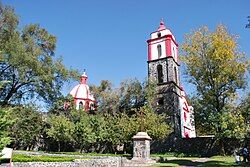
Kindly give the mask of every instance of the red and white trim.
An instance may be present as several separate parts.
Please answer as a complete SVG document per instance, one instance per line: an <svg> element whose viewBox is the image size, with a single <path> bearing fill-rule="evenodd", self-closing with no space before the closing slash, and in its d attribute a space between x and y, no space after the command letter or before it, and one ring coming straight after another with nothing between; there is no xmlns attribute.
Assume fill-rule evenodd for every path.
<svg viewBox="0 0 250 167"><path fill-rule="evenodd" d="M88 78L85 72L84 73L80 78L80 83L73 88L70 93L73 96L75 105L76 105L76 109L80 109L81 106L84 110L88 111L89 110L91 106L96 106L96 102L95 98L91 94L89 88L89 86L87 84L87 78Z"/></svg>
<svg viewBox="0 0 250 167"><path fill-rule="evenodd" d="M147 40L148 46L148 61L150 61L160 59L166 57L173 57L176 62L178 62L178 55L177 57L178 49L178 45L176 41L174 36L170 30L166 28L163 21L161 21L158 30L152 33L151 32L150 38L151 39ZM159 52L158 45L161 45L161 55L159 55Z"/></svg>

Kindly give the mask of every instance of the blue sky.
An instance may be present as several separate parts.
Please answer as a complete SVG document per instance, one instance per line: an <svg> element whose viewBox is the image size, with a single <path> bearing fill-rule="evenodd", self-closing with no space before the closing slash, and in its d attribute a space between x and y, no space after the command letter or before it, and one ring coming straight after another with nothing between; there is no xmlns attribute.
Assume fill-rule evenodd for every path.
<svg viewBox="0 0 250 167"><path fill-rule="evenodd" d="M181 44L185 34L197 29L205 24L212 30L220 23L226 25L230 33L240 35L238 42L241 50L250 56L250 29L245 29L245 26L248 22L246 17L250 14L250 0L231 0L159 0L155 1L145 0L73 0L69 1L63 0L2 0L3 4L13 6L20 19L20 28L25 25L32 23L38 23L52 34L58 38L56 55L63 57L64 63L67 67L80 70L86 69L89 77L89 83L98 85L101 80L110 80L116 86L125 79L130 78L137 78L142 81L147 77L147 43L150 33L157 29L161 18L163 18L166 26L172 31L175 36L178 43ZM192 93L192 87L183 80L183 83L188 93ZM65 92L69 92L74 85L66 85Z"/></svg>

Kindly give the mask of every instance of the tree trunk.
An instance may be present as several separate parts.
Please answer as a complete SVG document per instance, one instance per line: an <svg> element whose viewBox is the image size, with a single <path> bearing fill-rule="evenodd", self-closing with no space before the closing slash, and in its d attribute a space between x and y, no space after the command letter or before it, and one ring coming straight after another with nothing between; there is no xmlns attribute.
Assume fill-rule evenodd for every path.
<svg viewBox="0 0 250 167"><path fill-rule="evenodd" d="M16 91L16 89L15 88L11 88L11 89L8 93L6 97L4 99L2 103L2 105L5 105L3 106L7 105L10 99Z"/></svg>
<svg viewBox="0 0 250 167"><path fill-rule="evenodd" d="M59 140L58 145L58 152L62 151L61 150L61 145Z"/></svg>
<svg viewBox="0 0 250 167"><path fill-rule="evenodd" d="M224 141L223 139L220 139L220 144L221 154L224 155L225 155Z"/></svg>
<svg viewBox="0 0 250 167"><path fill-rule="evenodd" d="M81 145L80 148L80 153L84 152L83 151L83 147L85 146Z"/></svg>
<svg viewBox="0 0 250 167"><path fill-rule="evenodd" d="M105 150L106 150L107 146L108 143L104 143L104 144L100 150L101 155Z"/></svg>

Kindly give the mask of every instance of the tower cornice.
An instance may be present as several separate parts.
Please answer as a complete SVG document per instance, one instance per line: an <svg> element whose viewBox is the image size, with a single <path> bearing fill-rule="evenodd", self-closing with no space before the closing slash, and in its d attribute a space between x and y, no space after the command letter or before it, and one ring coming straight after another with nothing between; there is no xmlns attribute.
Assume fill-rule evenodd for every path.
<svg viewBox="0 0 250 167"><path fill-rule="evenodd" d="M173 42L174 42L177 47L178 47L178 44L175 40L172 35L168 34L169 35L165 35L161 37L147 40L147 43L150 44L152 44L150 43L161 39L165 39L166 37L166 39L171 38Z"/></svg>
<svg viewBox="0 0 250 167"><path fill-rule="evenodd" d="M169 56L170 57L165 57L157 59L147 61L147 63L155 62L160 61L166 59L173 59L174 62L179 66L181 65L177 62L175 60L173 57Z"/></svg>

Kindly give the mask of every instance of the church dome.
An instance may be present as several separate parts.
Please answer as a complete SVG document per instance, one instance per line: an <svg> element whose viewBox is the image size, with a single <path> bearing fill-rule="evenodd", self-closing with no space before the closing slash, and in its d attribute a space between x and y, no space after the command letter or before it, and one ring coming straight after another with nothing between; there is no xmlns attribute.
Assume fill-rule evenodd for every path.
<svg viewBox="0 0 250 167"><path fill-rule="evenodd" d="M87 84L87 78L88 78L85 72L84 73L81 77L80 80L80 84L76 85L71 91L70 94L76 99L81 99L86 100L84 99L88 100L87 99L94 101L95 100L93 96L94 95L91 95L89 88L89 86Z"/></svg>
<svg viewBox="0 0 250 167"><path fill-rule="evenodd" d="M80 83L77 85L70 91L70 95L72 95L74 99L76 106L77 109L79 109L85 106L85 110L87 110L95 103L95 99L93 95L90 93L89 86L87 84L87 79L88 77L85 72L84 73L80 78Z"/></svg>
<svg viewBox="0 0 250 167"><path fill-rule="evenodd" d="M91 95L89 90L89 86L85 84L79 83L81 84L76 85L71 91L70 93L74 98L79 99L90 99Z"/></svg>

